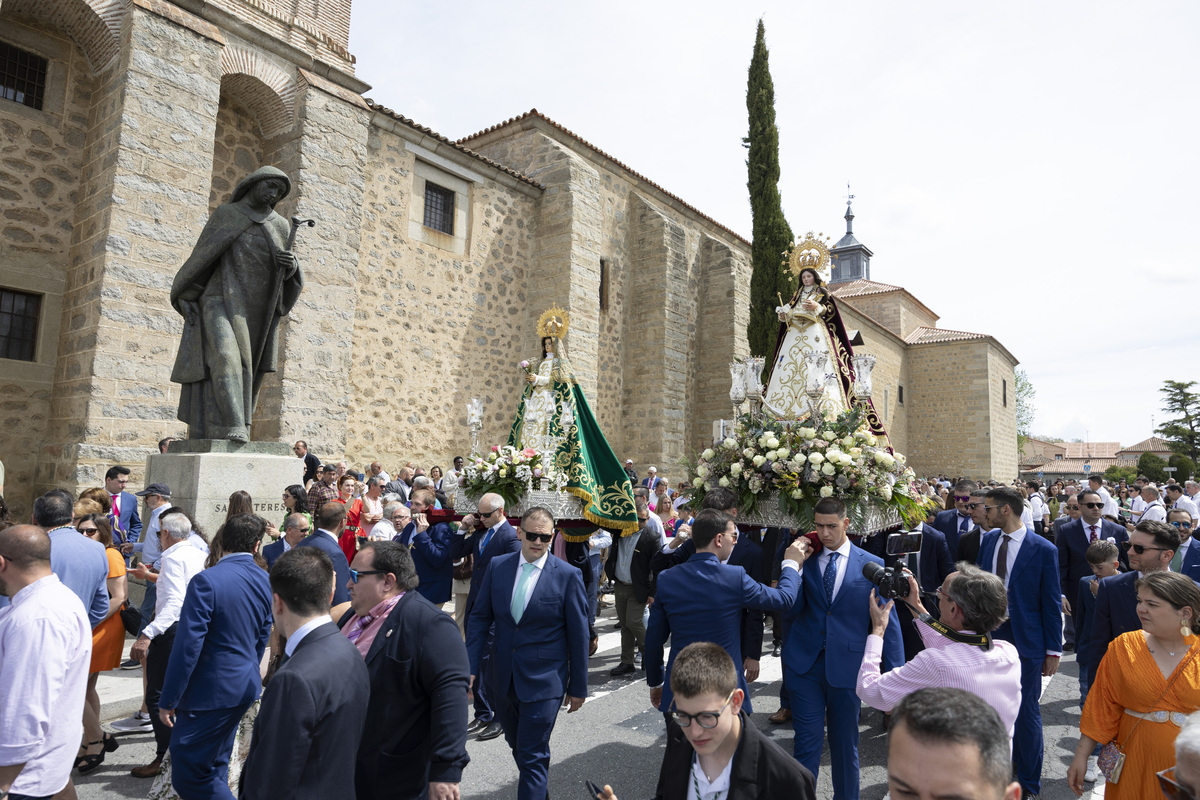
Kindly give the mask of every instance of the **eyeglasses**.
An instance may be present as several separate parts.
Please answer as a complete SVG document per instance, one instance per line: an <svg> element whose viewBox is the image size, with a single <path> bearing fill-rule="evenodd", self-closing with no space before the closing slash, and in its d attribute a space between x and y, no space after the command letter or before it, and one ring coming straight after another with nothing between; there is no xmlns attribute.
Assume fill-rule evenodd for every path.
<svg viewBox="0 0 1200 800"><path fill-rule="evenodd" d="M360 570L350 569L351 580L357 584L359 581L360 577L370 575L383 575L388 574L387 571L381 570Z"/></svg>
<svg viewBox="0 0 1200 800"><path fill-rule="evenodd" d="M1080 510L1080 507L1077 505L1068 505L1067 508L1069 510Z"/></svg>
<svg viewBox="0 0 1200 800"><path fill-rule="evenodd" d="M1147 550L1165 551L1167 548L1147 546L1132 543L1132 542L1127 541L1122 542L1122 546L1132 551L1137 554L1141 555Z"/></svg>
<svg viewBox="0 0 1200 800"><path fill-rule="evenodd" d="M391 517L392 521L409 520L411 519L411 514L402 514L398 513Z"/></svg>
<svg viewBox="0 0 1200 800"><path fill-rule="evenodd" d="M1079 504L1090 509L1102 509L1104 504L1103 503L1089 502L1084 502Z"/></svg>
<svg viewBox="0 0 1200 800"><path fill-rule="evenodd" d="M1165 797L1169 800L1196 800L1196 796L1192 790L1174 780L1174 766L1156 773L1158 780L1160 789Z"/></svg>
<svg viewBox="0 0 1200 800"><path fill-rule="evenodd" d="M84 535L89 535L94 534L98 532L98 528L94 527L89 528L77 528L76 531Z"/></svg>
<svg viewBox="0 0 1200 800"><path fill-rule="evenodd" d="M681 728L688 728L694 720L701 728L708 729L716 728L720 717L731 701L733 693L738 690L735 686L718 712L700 712L693 715L675 709L673 701L669 714Z"/></svg>
<svg viewBox="0 0 1200 800"><path fill-rule="evenodd" d="M969 509L974 509L979 507L984 504L978 502L976 503L972 503L968 504L967 503L965 507Z"/></svg>
<svg viewBox="0 0 1200 800"><path fill-rule="evenodd" d="M526 531L522 529L526 539L531 542L538 541L549 544L553 538L553 532L546 534L544 534Z"/></svg>

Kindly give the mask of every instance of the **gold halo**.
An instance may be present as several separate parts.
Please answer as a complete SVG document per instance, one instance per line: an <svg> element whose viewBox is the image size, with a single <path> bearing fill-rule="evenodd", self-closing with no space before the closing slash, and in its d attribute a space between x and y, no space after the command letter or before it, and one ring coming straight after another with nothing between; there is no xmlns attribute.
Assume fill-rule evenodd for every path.
<svg viewBox="0 0 1200 800"><path fill-rule="evenodd" d="M824 283L828 283L830 276L831 259L828 245L820 236L810 231L806 235L805 239L794 244L791 249L789 257L789 265L792 273L798 277L802 269L809 268L815 270Z"/></svg>
<svg viewBox="0 0 1200 800"><path fill-rule="evenodd" d="M569 327L569 316L565 310L556 305L545 311L540 317L537 324L537 330L539 338L551 337L559 340L565 336Z"/></svg>

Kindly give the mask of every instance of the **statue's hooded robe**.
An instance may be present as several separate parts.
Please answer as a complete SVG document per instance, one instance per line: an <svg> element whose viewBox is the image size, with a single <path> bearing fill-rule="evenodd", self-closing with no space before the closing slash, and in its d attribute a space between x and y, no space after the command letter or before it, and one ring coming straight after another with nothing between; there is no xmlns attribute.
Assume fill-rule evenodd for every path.
<svg viewBox="0 0 1200 800"><path fill-rule="evenodd" d="M173 307L184 317L185 323L171 380L182 385L177 419L189 424L189 439L247 439L257 397L264 374L277 370L277 331L279 320L295 306L304 284L299 266L290 276L276 265L275 255L286 248L290 231L290 223L273 210L263 219L253 219L251 210L239 202L257 182L273 178L285 183L285 197L292 185L286 174L268 165L247 176L235 189L231 203L219 206L208 220L193 251L174 278L170 298Z"/></svg>

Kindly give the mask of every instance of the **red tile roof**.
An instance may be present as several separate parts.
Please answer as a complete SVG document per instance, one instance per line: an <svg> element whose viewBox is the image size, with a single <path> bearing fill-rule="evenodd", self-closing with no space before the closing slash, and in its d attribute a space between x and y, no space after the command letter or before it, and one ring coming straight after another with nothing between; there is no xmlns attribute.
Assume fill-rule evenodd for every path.
<svg viewBox="0 0 1200 800"><path fill-rule="evenodd" d="M887 293L898 291L906 291L901 287L863 279L858 279L831 287L831 292L837 297L853 297Z"/></svg>
<svg viewBox="0 0 1200 800"><path fill-rule="evenodd" d="M921 344L986 339L991 338L990 335L921 326L913 330L906 338L907 344Z"/></svg>
<svg viewBox="0 0 1200 800"><path fill-rule="evenodd" d="M546 188L543 184L511 168L484 156L464 146L460 142L455 142L425 126L421 125L406 117L367 98L366 102L371 109L379 113L384 114L416 130L484 163L489 166L539 189Z"/></svg>
<svg viewBox="0 0 1200 800"><path fill-rule="evenodd" d="M1094 458L1090 459L1076 458L1065 458L1057 460L1051 460L1040 465L1020 468L1022 473L1038 473L1069 474L1080 475L1084 474L1083 466L1088 463L1091 467L1091 474L1102 475L1105 470L1112 466L1133 466L1133 462L1126 460L1114 458Z"/></svg>
<svg viewBox="0 0 1200 800"><path fill-rule="evenodd" d="M457 143L462 144L509 126L518 124L528 119L536 119L541 121L575 141L636 179L655 189L683 207L749 246L751 242L736 232L713 219L682 199L634 170L565 127L546 116L534 108L528 112L459 139Z"/></svg>
<svg viewBox="0 0 1200 800"><path fill-rule="evenodd" d="M1131 452L1141 453L1146 452L1156 453L1163 452L1173 452L1168 441L1159 437L1154 436L1122 449L1120 453Z"/></svg>
<svg viewBox="0 0 1200 800"><path fill-rule="evenodd" d="M1082 458L1115 458L1122 447L1119 442L1066 442L1062 444L1066 448L1065 458L1071 459Z"/></svg>

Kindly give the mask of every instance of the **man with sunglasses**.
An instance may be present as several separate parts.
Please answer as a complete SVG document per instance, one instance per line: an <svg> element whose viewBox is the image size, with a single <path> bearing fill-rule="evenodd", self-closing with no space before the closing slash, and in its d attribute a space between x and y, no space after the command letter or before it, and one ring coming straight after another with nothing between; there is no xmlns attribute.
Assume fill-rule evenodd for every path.
<svg viewBox="0 0 1200 800"><path fill-rule="evenodd" d="M1171 571L1179 572L1200 583L1200 546L1196 543L1193 534L1196 521L1193 515L1184 508L1171 509L1168 515L1168 523L1179 532L1181 539L1180 547L1172 559L1170 566Z"/></svg>
<svg viewBox="0 0 1200 800"><path fill-rule="evenodd" d="M1075 631L1072 604L1074 598L1065 593L1076 591L1081 579L1092 574L1091 566L1086 557L1087 548L1095 541L1104 540L1114 541L1120 549L1120 559L1123 567L1128 568L1129 564L1123 547L1130 537L1124 527L1101 517L1105 503L1101 495L1089 488L1080 492L1073 501L1079 510L1079 518L1066 523L1061 527L1055 541L1058 551L1058 563L1063 610L1065 617L1065 647L1068 651L1074 647Z"/></svg>
<svg viewBox="0 0 1200 800"><path fill-rule="evenodd" d="M1088 666L1094 668L1098 666L1112 640L1123 633L1141 629L1141 623L1136 611L1137 601L1136 583L1143 575L1167 570L1174 554L1179 549L1181 537L1176 529L1162 522L1142 521L1137 525L1123 544L1128 550L1128 563L1131 571L1101 579L1099 583L1089 645Z"/></svg>
<svg viewBox="0 0 1200 800"><path fill-rule="evenodd" d="M979 488L974 481L960 480L953 488L952 494L956 509L940 511L935 520L933 527L942 532L945 536L952 560L957 561L962 559L959 553L959 540L972 529L972 521L968 505L971 501L971 493Z"/></svg>
<svg viewBox="0 0 1200 800"><path fill-rule="evenodd" d="M508 522L504 513L505 501L499 494L489 493L480 497L476 513L466 515L461 522L457 539L453 542L452 558L456 560L469 556L474 558L465 612L468 619L477 600L486 573L493 558L506 554L520 552L521 546L516 530ZM468 725L468 733L477 733L480 740L484 741L496 738L503 732L499 723L495 721L495 711L490 696L491 670L491 651L494 631L489 629L480 662L477 684L473 693L474 720Z"/></svg>
<svg viewBox="0 0 1200 800"><path fill-rule="evenodd" d="M520 520L521 553L501 555L491 561L468 622L467 642L472 686L476 683L489 632L494 624L491 692L497 715L520 772L516 800L544 800L547 796L550 757L549 740L565 695L569 703L568 714L581 709L587 693L589 632L583 574L561 559L551 557L550 548L554 535L554 517L546 508L532 507Z"/></svg>

